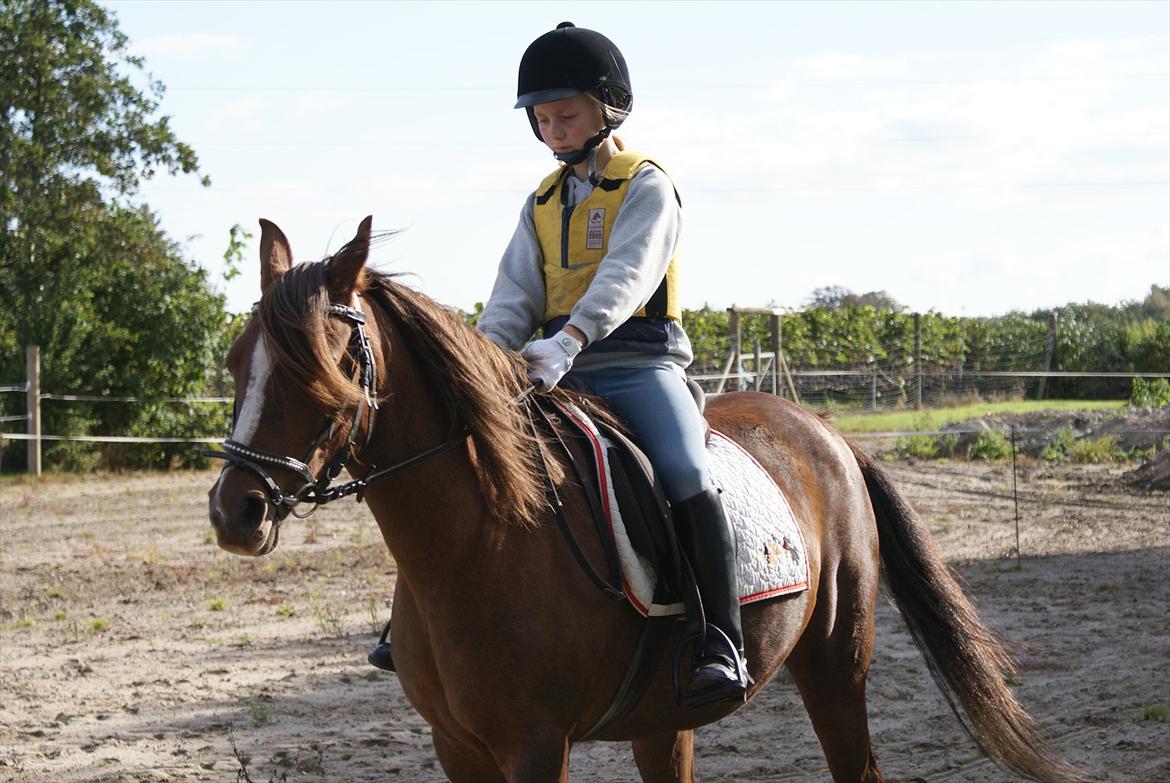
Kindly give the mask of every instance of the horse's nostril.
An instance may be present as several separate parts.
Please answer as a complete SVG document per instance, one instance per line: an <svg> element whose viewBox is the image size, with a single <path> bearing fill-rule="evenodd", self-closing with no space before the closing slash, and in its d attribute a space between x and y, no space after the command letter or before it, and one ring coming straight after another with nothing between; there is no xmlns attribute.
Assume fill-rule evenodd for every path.
<svg viewBox="0 0 1170 783"><path fill-rule="evenodd" d="M241 517L243 522L247 524L259 525L263 521L267 509L267 505L264 498L249 494L244 498Z"/></svg>

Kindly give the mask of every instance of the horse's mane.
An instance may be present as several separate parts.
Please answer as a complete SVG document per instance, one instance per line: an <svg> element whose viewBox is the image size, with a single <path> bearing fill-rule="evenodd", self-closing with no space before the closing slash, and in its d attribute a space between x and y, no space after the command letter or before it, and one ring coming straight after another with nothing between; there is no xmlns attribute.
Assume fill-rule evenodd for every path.
<svg viewBox="0 0 1170 783"><path fill-rule="evenodd" d="M558 460L540 456L545 447L541 439L532 436L525 407L515 401L527 386L524 361L515 353L502 350L472 327L455 311L394 280L392 276L366 268L358 282L364 301L380 308L414 356L425 377L424 382L441 401L457 423L466 425L470 431L472 463L490 511L503 523L533 524L547 507L545 488L550 472L557 483L564 475ZM276 359L317 406L326 411L347 410L362 398L361 388L337 364L329 350L329 303L324 262L296 265L265 292L257 311L269 346Z"/></svg>

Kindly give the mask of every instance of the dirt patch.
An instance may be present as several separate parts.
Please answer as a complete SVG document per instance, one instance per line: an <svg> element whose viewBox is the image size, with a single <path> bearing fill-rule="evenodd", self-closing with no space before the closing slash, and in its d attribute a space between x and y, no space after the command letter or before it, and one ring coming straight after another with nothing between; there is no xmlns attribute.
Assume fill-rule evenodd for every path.
<svg viewBox="0 0 1170 783"><path fill-rule="evenodd" d="M89 478L0 485L0 781L235 781L245 767L252 781L441 781L426 725L408 705L394 676L374 670L363 662L393 598L394 567L364 506L338 504L286 533L276 554L254 561L218 551L208 533L205 495L214 473ZM1018 476L1020 564L1016 560L1016 515L1010 467L1000 463L889 463L896 479L925 517L989 624L1016 645L1022 668L1016 691L1062 753L1103 781L1170 781L1170 582L1170 497L1136 490L1120 479L1127 466L1022 465ZM1005 781L1010 779L978 755L943 701L895 612L883 602L869 689L871 728L882 764L890 779ZM698 778L705 781L827 781L828 769L792 684L782 676L743 711L697 732ZM577 746L572 757L572 779L626 781L635 777L628 745L599 743Z"/></svg>
<svg viewBox="0 0 1170 783"><path fill-rule="evenodd" d="M1098 441L1104 438L1110 439L1115 454L1149 458L1159 450L1166 450L1170 439L1170 408L1127 408L1120 410L1056 411L1038 411L1018 414L996 413L973 419L946 424L941 430L956 434L952 452L963 456L983 431L1014 432L1019 453L1034 458L1062 459L1067 456L1061 450L1078 442Z"/></svg>
<svg viewBox="0 0 1170 783"><path fill-rule="evenodd" d="M1170 491L1170 450L1163 450L1158 456L1142 465L1126 473L1124 477L1129 483L1144 491Z"/></svg>

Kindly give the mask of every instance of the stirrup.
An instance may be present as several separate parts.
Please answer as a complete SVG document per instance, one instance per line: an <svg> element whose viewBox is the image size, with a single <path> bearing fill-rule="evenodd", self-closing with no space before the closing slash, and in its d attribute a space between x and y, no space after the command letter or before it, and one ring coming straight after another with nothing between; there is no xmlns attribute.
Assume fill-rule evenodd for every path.
<svg viewBox="0 0 1170 783"><path fill-rule="evenodd" d="M693 644L700 644L706 641L706 637L700 634L695 634L682 640L677 647L674 658L673 684L677 702L684 707L699 707L718 702L745 702L747 688L755 682L747 671L745 660L738 652L726 633L716 626L708 624L706 628L706 635L717 634L715 641L733 653L730 658L720 655L728 669L734 672L733 678L715 682L708 686L695 690L683 691L681 681L680 666L685 648ZM692 670L702 665L702 660L697 655L692 661Z"/></svg>
<svg viewBox="0 0 1170 783"><path fill-rule="evenodd" d="M367 657L367 662L379 669L387 671L396 672L396 670L391 651L391 645L388 639L390 628L390 621L387 621L378 643L370 652Z"/></svg>

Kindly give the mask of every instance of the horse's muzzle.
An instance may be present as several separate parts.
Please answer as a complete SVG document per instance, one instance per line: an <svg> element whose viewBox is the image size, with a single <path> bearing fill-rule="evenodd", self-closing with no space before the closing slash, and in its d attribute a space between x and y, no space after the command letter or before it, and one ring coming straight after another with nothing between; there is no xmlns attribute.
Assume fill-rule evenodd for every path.
<svg viewBox="0 0 1170 783"><path fill-rule="evenodd" d="M225 471L209 493L209 518L216 535L218 544L222 549L239 555L256 556L267 554L275 548L279 534L279 524L269 513L269 504L264 493L256 489L233 486L228 474L232 471Z"/></svg>

